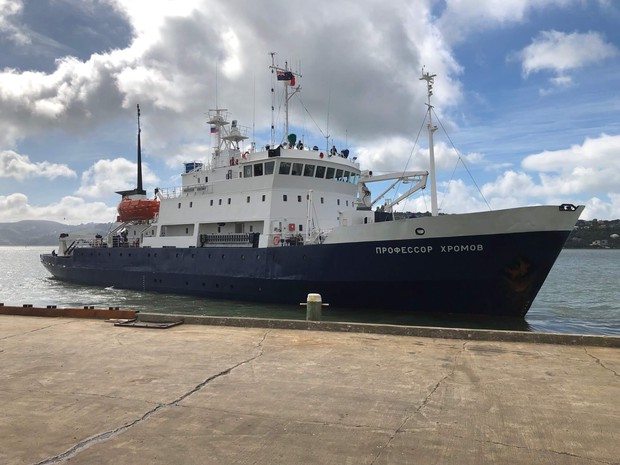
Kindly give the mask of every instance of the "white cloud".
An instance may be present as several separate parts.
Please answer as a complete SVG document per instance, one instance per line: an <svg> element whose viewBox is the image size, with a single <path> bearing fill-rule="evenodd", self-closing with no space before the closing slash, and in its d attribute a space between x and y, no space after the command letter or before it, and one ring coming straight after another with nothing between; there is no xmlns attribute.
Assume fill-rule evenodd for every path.
<svg viewBox="0 0 620 465"><path fill-rule="evenodd" d="M490 210L483 198L475 187L467 184L461 178L447 182L438 184L438 205L440 213L462 213L484 211ZM397 209L397 211L428 212L431 211L430 184L425 190L402 203Z"/></svg>
<svg viewBox="0 0 620 465"><path fill-rule="evenodd" d="M166 160L166 165L171 168L177 170L184 163L191 161L197 161L205 163L210 163L213 148L210 144L188 143L180 146L177 153L168 157Z"/></svg>
<svg viewBox="0 0 620 465"><path fill-rule="evenodd" d="M113 160L106 159L98 161L86 171L82 175L81 185L76 192L77 195L93 198L104 198L108 196L113 192L135 188L137 180L136 176L136 163L123 158L117 158ZM157 176L150 171L147 164L143 163L142 167L143 181L143 185L159 183Z"/></svg>
<svg viewBox="0 0 620 465"><path fill-rule="evenodd" d="M523 169L541 172L542 185L545 189L543 193L550 195L554 193L577 194L591 190L612 192L618 190L620 183L620 135L614 136L603 134L597 138L588 138L580 145L574 145L567 149L552 151L546 151L526 157L522 162Z"/></svg>
<svg viewBox="0 0 620 465"><path fill-rule="evenodd" d="M532 73L548 71L552 72L555 76L549 78L550 88L539 90L543 96L561 89L565 89L573 85L573 79L567 73L573 70L604 61L619 54L618 48L610 42L606 42L604 38L600 33L591 31L586 33L575 32L571 33L566 33L554 30L540 32L538 36L533 39L531 44L515 55L521 61L523 74L527 77Z"/></svg>
<svg viewBox="0 0 620 465"><path fill-rule="evenodd" d="M47 162L32 162L27 155L22 155L10 150L0 151L0 177L13 178L20 181L29 178L42 177L50 179L54 179L61 177L76 178L76 173L65 164L58 164Z"/></svg>
<svg viewBox="0 0 620 465"><path fill-rule="evenodd" d="M57 221L69 224L77 224L93 222L113 222L116 218L116 209L109 207L102 202L87 202L82 199L70 196L64 197L57 202L46 205L38 206L33 206L28 203L28 197L21 193L16 193L6 196L0 196L0 222L14 222L24 220L42 220Z"/></svg>
<svg viewBox="0 0 620 465"><path fill-rule="evenodd" d="M345 134L364 141L374 138L372 131L381 123L383 132L394 136L410 132L409 119L422 118L424 87L417 80L403 77L418 76L423 63L437 75L436 90L438 109L457 105L463 92L456 77L463 72L430 15L429 0L398 0L387 10L380 0L348 1L336 4L323 0L313 4L299 4L270 1L249 4L241 11L236 4L199 1L162 1L108 0L131 24L135 37L127 48L92 55L86 62L69 56L60 59L54 72L6 70L0 72L0 144L13 146L24 137L52 129L83 133L120 115L122 109L140 103L145 112L152 108L147 124L158 128L151 142L155 156L177 150L178 140L205 134L204 122L200 115L215 103L215 68L219 69L218 99L245 124L250 126L249 115L256 114L256 127L269 127L269 51L278 51L277 60L281 66L286 58L297 67L301 62L306 80L302 97L308 111L323 123L329 94L333 92L329 131L341 137ZM277 26L266 13L276 9L280 12ZM376 92L368 92L367 82L381 83ZM216 18L234 17L236 21L223 23Z"/></svg>
<svg viewBox="0 0 620 465"><path fill-rule="evenodd" d="M370 168L376 171L423 170L429 170L430 165L428 148L417 148L414 153L414 141L403 137L395 137L390 139L378 138L373 143L356 147L352 152L352 156L357 156L363 168ZM442 140L434 145L435 165L437 171L445 170L452 171L459 161L459 154L453 147L449 147ZM461 158L468 164L479 164L485 161L484 155L477 153L461 154Z"/></svg>
<svg viewBox="0 0 620 465"><path fill-rule="evenodd" d="M449 42L456 42L461 40L471 32L483 29L489 29L511 23L522 22L531 10L539 10L553 6L563 7L572 4L578 4L583 0L478 0L474 1L462 0L446 0L446 6L439 21L441 28Z"/></svg>
<svg viewBox="0 0 620 465"><path fill-rule="evenodd" d="M21 14L23 10L23 4L21 0L0 0L0 35L5 35L12 41L19 45L27 45L31 42L29 36L17 22L17 19Z"/></svg>
<svg viewBox="0 0 620 465"><path fill-rule="evenodd" d="M587 138L582 145L575 145L567 149L554 151L546 151L526 157L521 164L525 171L509 170L504 172L493 181L484 184L481 189L484 196L494 209L544 203L551 204L571 203L587 205L582 218L620 218L620 196L617 192L620 180L620 136L610 136L604 134L597 138ZM461 199L452 199L453 195L461 196L477 208L481 205L480 200L476 201L474 192L458 190L451 186L445 194L447 209L452 212L461 211L471 211ZM601 193L596 196L591 196L593 192ZM454 210L458 206L463 210Z"/></svg>
<svg viewBox="0 0 620 465"><path fill-rule="evenodd" d="M600 33L594 32L581 33L575 32L569 34L553 30L541 32L533 41L518 54L522 61L523 72L526 76L533 72L550 70L562 76L564 72L602 61L608 58L618 55L618 49L613 44L606 42ZM566 78L555 81L563 84L566 82Z"/></svg>
<svg viewBox="0 0 620 465"><path fill-rule="evenodd" d="M596 197L591 198L583 203L584 203L586 207L581 217L583 219L613 219L620 218L620 194L616 193L608 193L609 201L607 202Z"/></svg>

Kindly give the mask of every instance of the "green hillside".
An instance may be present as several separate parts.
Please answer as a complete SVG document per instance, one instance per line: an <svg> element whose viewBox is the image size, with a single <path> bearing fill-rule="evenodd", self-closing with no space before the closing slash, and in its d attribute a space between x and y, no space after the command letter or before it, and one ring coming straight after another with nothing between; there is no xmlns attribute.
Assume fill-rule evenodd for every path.
<svg viewBox="0 0 620 465"><path fill-rule="evenodd" d="M100 234L105 235L110 228L111 224L107 223L93 223L77 225L65 225L61 223L51 221L33 220L26 220L12 223L0 223L0 246L33 246L44 245L57 246L59 235L63 233L90 235Z"/></svg>

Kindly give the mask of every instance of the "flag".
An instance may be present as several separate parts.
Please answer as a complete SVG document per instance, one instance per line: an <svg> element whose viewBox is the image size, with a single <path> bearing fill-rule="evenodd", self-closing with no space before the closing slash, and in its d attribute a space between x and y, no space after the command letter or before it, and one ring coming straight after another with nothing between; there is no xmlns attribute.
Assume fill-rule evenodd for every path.
<svg viewBox="0 0 620 465"><path fill-rule="evenodd" d="M294 77L292 72L288 71L282 72L284 71L278 71L277 74L277 80L280 81L289 81L294 80Z"/></svg>
<svg viewBox="0 0 620 465"><path fill-rule="evenodd" d="M210 131L211 134L216 134L218 131L217 127L215 126L211 126Z"/></svg>

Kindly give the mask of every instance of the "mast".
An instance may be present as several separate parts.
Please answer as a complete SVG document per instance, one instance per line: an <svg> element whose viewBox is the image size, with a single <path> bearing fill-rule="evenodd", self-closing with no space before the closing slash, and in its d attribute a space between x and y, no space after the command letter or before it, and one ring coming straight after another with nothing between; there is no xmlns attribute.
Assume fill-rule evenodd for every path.
<svg viewBox="0 0 620 465"><path fill-rule="evenodd" d="M121 191L115 192L119 194L125 199L126 197L131 198L142 198L146 195L146 191L143 189L142 170L141 143L140 109L139 104L137 104L137 124L138 128L137 135L137 187L131 190Z"/></svg>
<svg viewBox="0 0 620 465"><path fill-rule="evenodd" d="M271 69L276 71L276 81L283 81L285 90L285 135L284 140L288 140L289 132L289 100L302 89L298 84L292 92L289 92L289 86L295 86L295 78L297 77L302 78L301 74L292 72L289 68L288 62L285 62L285 67L281 68L275 65L274 60L275 52L271 52L272 62ZM272 84L272 123L271 132L272 134L271 145L274 146L274 122L275 90Z"/></svg>
<svg viewBox="0 0 620 465"><path fill-rule="evenodd" d="M137 191L141 193L144 191L143 187L142 176L142 172L141 149L141 138L140 115L140 108L138 103L137 106L137 123L138 127L137 144Z"/></svg>
<svg viewBox="0 0 620 465"><path fill-rule="evenodd" d="M429 169L431 181L431 212L432 216L438 216L436 179L435 170L434 145L433 134L437 129L437 126L433 126L432 119L432 111L433 107L431 103L432 90L434 82L435 74L425 73L422 69L422 77L419 79L427 81L427 95L428 103L426 104L428 109L428 121L429 149L430 169Z"/></svg>
<svg viewBox="0 0 620 465"><path fill-rule="evenodd" d="M273 77L275 66L275 52L270 52L272 64L271 65L272 80L271 85L271 129L270 148L274 148L274 144L275 134L274 136L275 128L274 118L275 104L275 80Z"/></svg>

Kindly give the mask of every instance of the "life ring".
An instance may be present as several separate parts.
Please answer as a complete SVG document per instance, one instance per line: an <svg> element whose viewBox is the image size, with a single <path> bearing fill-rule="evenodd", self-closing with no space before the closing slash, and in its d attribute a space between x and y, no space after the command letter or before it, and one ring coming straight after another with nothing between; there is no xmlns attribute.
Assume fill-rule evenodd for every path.
<svg viewBox="0 0 620 465"><path fill-rule="evenodd" d="M277 246L278 244L279 246L280 242L281 239L279 235L275 235L273 238L273 244Z"/></svg>

